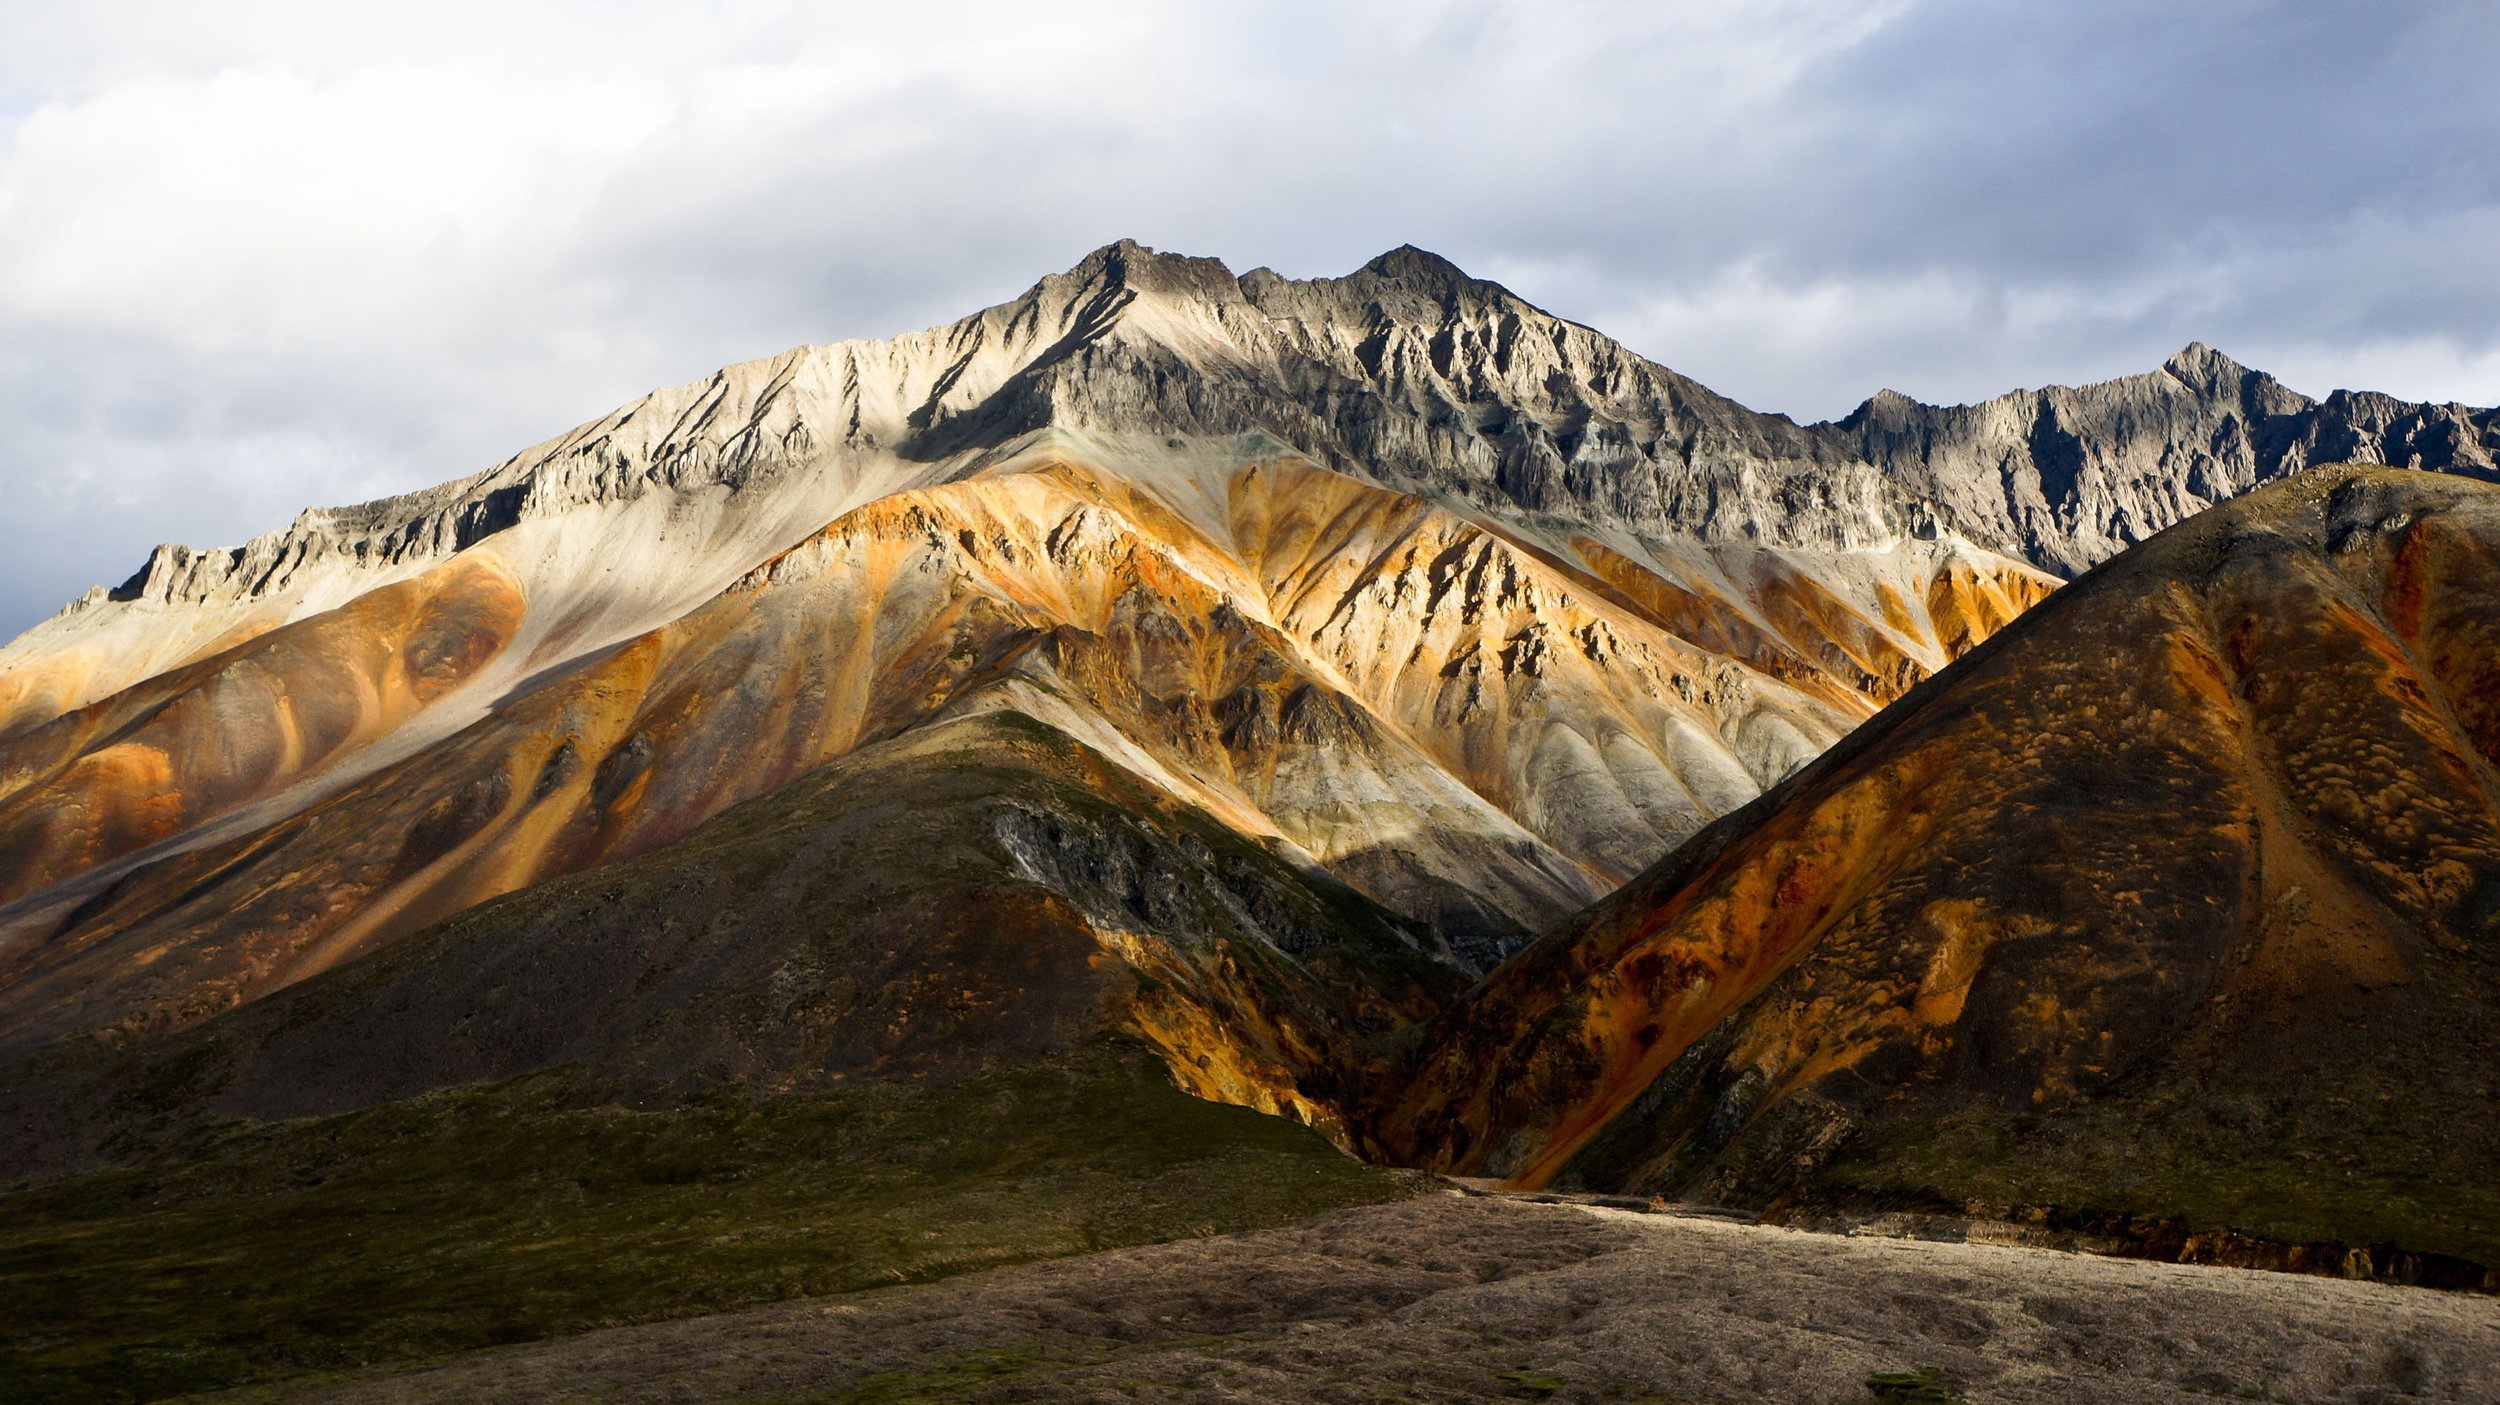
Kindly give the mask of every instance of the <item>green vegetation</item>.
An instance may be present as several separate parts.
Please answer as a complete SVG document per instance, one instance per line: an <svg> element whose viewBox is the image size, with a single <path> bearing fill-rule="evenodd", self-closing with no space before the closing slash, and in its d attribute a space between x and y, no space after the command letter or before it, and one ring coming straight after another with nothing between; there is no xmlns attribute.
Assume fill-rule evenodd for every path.
<svg viewBox="0 0 2500 1405"><path fill-rule="evenodd" d="M1939 1368L1923 1367L1911 1371L1875 1373L1866 1378L1865 1385L1877 1400L1893 1405L1965 1405L1967 1398L1954 1387Z"/></svg>
<svg viewBox="0 0 2500 1405"><path fill-rule="evenodd" d="M437 1093L358 1113L292 1123L235 1125L181 1163L101 1171L0 1193L0 1371L12 1400L129 1400L383 1364L596 1327L943 1276L1051 1256L1295 1221L1334 1206L1409 1195L1413 1179L1352 1162L1302 1126L1178 1093L1158 1059L1123 1044L923 1091L885 1082L827 1094L758 1097L737 1092L661 1112L578 1105L563 1073Z"/></svg>
<svg viewBox="0 0 2500 1405"><path fill-rule="evenodd" d="M1817 1177L1817 1193L1843 1203L1923 1201L2008 1207L2047 1206L2081 1219L2098 1214L2176 1218L2191 1233L2229 1229L2282 1244L2389 1244L2500 1265L2500 1193L2486 1172L2449 1163L2424 1111L2405 1106L2417 1125L2382 1126L2356 1110L2343 1123L2312 1116L2294 1130L2216 1096L2197 1106L2089 1104L2060 1114L2013 1117L1977 1109L1914 1120L1859 1143Z"/></svg>

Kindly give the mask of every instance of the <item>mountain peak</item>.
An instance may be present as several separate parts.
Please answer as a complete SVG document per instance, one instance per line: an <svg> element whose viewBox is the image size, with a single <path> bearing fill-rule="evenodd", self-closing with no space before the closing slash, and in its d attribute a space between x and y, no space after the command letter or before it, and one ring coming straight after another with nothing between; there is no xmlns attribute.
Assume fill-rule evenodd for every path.
<svg viewBox="0 0 2500 1405"><path fill-rule="evenodd" d="M1411 283L1440 287L1462 286L1476 281L1449 259L1411 244L1401 245L1374 258L1363 266L1362 272Z"/></svg>
<svg viewBox="0 0 2500 1405"><path fill-rule="evenodd" d="M1152 263L1168 256L1132 238L1122 237L1093 250L1077 263L1071 272L1099 271L1124 273L1133 266Z"/></svg>
<svg viewBox="0 0 2500 1405"><path fill-rule="evenodd" d="M1098 279L1114 286L1146 291L1219 293L1237 282L1228 267L1219 259L1164 252L1130 238L1121 238L1092 251L1066 275L1084 281Z"/></svg>
<svg viewBox="0 0 2500 1405"><path fill-rule="evenodd" d="M2239 379L2249 374L2248 368L2202 341L2192 341L2163 362L2163 369L2182 381L2194 386L2204 386L2218 381Z"/></svg>

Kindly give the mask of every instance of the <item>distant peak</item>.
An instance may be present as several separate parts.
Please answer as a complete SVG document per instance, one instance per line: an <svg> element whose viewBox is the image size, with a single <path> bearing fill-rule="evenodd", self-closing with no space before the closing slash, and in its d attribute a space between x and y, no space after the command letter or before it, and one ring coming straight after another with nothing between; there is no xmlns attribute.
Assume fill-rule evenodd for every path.
<svg viewBox="0 0 2500 1405"><path fill-rule="evenodd" d="M1236 282L1229 269L1218 259L1162 252L1127 237L1097 248L1070 270L1070 276L1082 279L1101 278L1108 283L1140 290L1211 292L1230 287Z"/></svg>
<svg viewBox="0 0 2500 1405"><path fill-rule="evenodd" d="M1094 249L1068 270L1068 276L1083 277L1106 276L1115 279L1125 277L1131 266L1160 257L1157 251L1132 239L1122 238Z"/></svg>
<svg viewBox="0 0 2500 1405"><path fill-rule="evenodd" d="M1117 267L1154 261L1166 257L1155 249L1130 238L1120 238L1102 246L1080 261L1079 268L1098 268Z"/></svg>
<svg viewBox="0 0 2500 1405"><path fill-rule="evenodd" d="M2164 369L2184 382L2194 385L2247 375L2245 366L2201 341L2193 341L2165 361Z"/></svg>
<svg viewBox="0 0 2500 1405"><path fill-rule="evenodd" d="M1884 387L1863 402L1839 422L1843 428L1855 430L1872 422L1894 427L1929 407L1902 392Z"/></svg>
<svg viewBox="0 0 2500 1405"><path fill-rule="evenodd" d="M1410 244L1402 244L1366 263L1362 271L1383 277L1442 286L1468 283L1474 281L1460 268L1445 257Z"/></svg>

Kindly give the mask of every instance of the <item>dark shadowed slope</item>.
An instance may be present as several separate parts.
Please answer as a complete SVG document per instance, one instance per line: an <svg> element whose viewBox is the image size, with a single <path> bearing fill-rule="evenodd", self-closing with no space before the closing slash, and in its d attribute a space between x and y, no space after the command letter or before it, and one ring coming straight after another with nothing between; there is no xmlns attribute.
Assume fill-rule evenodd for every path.
<svg viewBox="0 0 2500 1405"><path fill-rule="evenodd" d="M584 1104L563 1073L422 1096L361 1113L233 1130L185 1159L0 1190L0 1393L14 1404L133 1401L343 1369L404 1370L409 1358L784 1299L934 1279L1008 1263L1304 1220L1328 1208L1412 1196L1417 1177L1363 1166L1298 1124L1182 1094L1151 1052L1117 1042L943 1083L874 1082L769 1098L732 1090L689 1104L640 1109Z"/></svg>
<svg viewBox="0 0 2500 1405"><path fill-rule="evenodd" d="M1409 1195L1413 1179L1361 1165L1327 1143L1351 1061L1375 1037L1444 1005L1460 977L1418 947L1419 934L1343 886L1163 796L1079 743L1031 719L993 711L860 749L643 856L486 902L392 947L180 1032L115 1048L79 1040L0 1072L0 1177L89 1168L0 1191L0 1394L16 1401L140 1398L1156 1240L1292 1221L1333 1206Z"/></svg>
<svg viewBox="0 0 2500 1405"><path fill-rule="evenodd" d="M1884 713L1815 764L1495 973L1435 1028L1385 1140L1404 1156L1514 1179L1764 1200L1881 1200L2188 1219L2289 1241L2380 1242L2500 1264L2500 592L2500 489L2452 477L2330 468L2200 516L2092 573Z"/></svg>
<svg viewBox="0 0 2500 1405"><path fill-rule="evenodd" d="M167 1038L112 1049L81 1040L13 1067L0 1102L12 1131L0 1175L167 1144L220 1118L283 1119L350 1111L437 1089L569 1067L596 1096L670 1102L727 1084L784 1092L872 1078L943 1081L1071 1052L1113 1035L1158 1048L1184 1089L1334 1128L1345 1063L1367 1039L1440 1009L1463 978L1424 948L1420 934L1324 874L1300 869L1206 815L1174 803L1066 735L1013 713L984 713L867 749L720 816L687 839L639 858L490 901L374 955Z"/></svg>

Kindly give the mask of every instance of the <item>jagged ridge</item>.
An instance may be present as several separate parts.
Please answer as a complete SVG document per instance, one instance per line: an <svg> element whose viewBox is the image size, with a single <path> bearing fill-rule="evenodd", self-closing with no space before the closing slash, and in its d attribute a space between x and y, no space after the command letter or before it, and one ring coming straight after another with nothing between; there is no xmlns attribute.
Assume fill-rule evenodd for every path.
<svg viewBox="0 0 2500 1405"><path fill-rule="evenodd" d="M470 478L358 507L309 511L290 527L225 552L163 547L120 589L92 593L0 654L0 733L114 690L204 649L320 608L519 527L669 494L671 520L710 515L693 504L723 495L740 505L697 529L675 571L689 588L567 641L593 647L682 612L766 551L742 519L766 516L787 538L868 495L964 473L1036 432L1057 428L1114 436L1262 436L1328 467L1402 489L1448 496L1510 521L1598 524L1649 537L1857 551L1947 533L2067 576L2201 508L2316 461L2358 461L2489 474L2500 439L2493 412L2345 392L2314 402L2199 345L2156 372L2093 386L2015 393L1977 406L1931 407L1885 391L1839 422L1809 426L1752 411L1419 249L1396 249L1343 278L1296 281L1118 242L997 307L911 337L804 348L652 395ZM78 652L83 620L114 608L217 605L215 629L167 630L153 609L150 646L118 645L129 657L35 670L36 653ZM757 498L807 510L757 512Z"/></svg>

